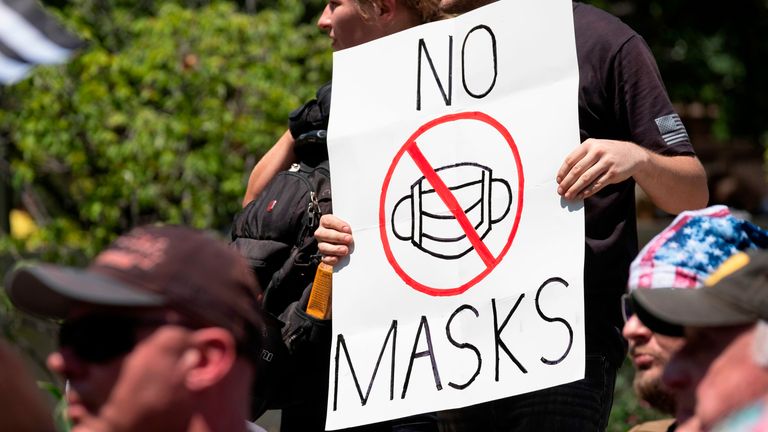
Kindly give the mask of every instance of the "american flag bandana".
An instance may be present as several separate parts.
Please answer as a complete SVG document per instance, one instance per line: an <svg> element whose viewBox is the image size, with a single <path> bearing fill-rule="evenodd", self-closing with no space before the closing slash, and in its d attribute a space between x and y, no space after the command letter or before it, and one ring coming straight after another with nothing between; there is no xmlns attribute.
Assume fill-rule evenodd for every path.
<svg viewBox="0 0 768 432"><path fill-rule="evenodd" d="M750 222L734 217L726 206L718 205L695 211L687 211L678 215L672 223L646 245L631 264L628 285L630 291L639 288L697 288L702 286L709 275L733 254L752 249L768 249L768 232Z"/></svg>

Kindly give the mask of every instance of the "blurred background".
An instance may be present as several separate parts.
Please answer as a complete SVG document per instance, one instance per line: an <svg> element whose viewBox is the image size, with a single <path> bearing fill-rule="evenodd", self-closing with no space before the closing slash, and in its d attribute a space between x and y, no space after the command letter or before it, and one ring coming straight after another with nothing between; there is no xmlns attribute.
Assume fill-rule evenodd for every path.
<svg viewBox="0 0 768 432"><path fill-rule="evenodd" d="M325 3L320 0L254 0L232 1L178 0L59 0L41 2L48 12L84 43L66 65L37 67L26 77L0 89L0 272L5 273L14 262L31 258L80 265L119 234L135 225L158 221L189 225L226 234L233 216L239 209L250 169L286 128L288 112L314 95L315 88L330 79L331 55L328 39L314 25ZM728 204L738 214L768 227L768 190L765 167L768 138L768 61L768 43L768 0L743 0L728 7L723 4L688 0L594 1L589 2L620 17L644 36L657 59L663 78L709 176L710 204ZM53 325L25 318L13 312L6 298L0 294L0 320L4 337L23 351L55 403L59 385L43 368L44 354L52 348ZM623 431L633 424L656 415L640 406L632 396L627 366L620 377L609 431ZM638 194L640 241L646 241L670 222L671 217L655 208L642 194ZM263 424L276 430L271 416Z"/></svg>

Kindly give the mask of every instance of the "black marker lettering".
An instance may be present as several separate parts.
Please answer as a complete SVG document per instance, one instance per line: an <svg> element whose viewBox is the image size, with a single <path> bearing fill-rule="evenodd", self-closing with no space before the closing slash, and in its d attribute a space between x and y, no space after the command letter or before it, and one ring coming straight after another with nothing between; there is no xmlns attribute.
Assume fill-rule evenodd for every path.
<svg viewBox="0 0 768 432"><path fill-rule="evenodd" d="M333 411L337 410L338 389L340 358L340 352L343 347L346 360L352 374L353 380L361 401L361 405L365 406L369 397L382 359L387 345L391 335L392 337L391 372L390 377L390 400L394 400L394 383L396 342L397 329L397 321L393 320L386 337L374 369L365 395L363 395L345 340L342 334L338 334L335 359L334 394Z"/></svg>
<svg viewBox="0 0 768 432"><path fill-rule="evenodd" d="M446 106L450 106L452 103L452 72L453 36L449 36L448 59L448 89L447 94L435 68L434 64L425 43L423 39L419 39L418 54L416 107L417 111L421 109L421 92L422 60L422 53L425 55L437 85L441 93Z"/></svg>
<svg viewBox="0 0 768 432"><path fill-rule="evenodd" d="M554 318L547 317L541 310L539 302L539 297L544 288L548 285L556 282L568 287L568 283L560 277L552 277L543 283L538 290L536 295L535 304L536 310L541 318L548 322L560 322L566 327L569 333L569 340L568 345L563 355L558 360L548 360L542 356L540 360L545 364L550 365L555 365L563 361L568 355L571 349L574 337L572 328L566 320L560 317Z"/></svg>
<svg viewBox="0 0 768 432"><path fill-rule="evenodd" d="M494 33L487 25L478 25L468 32L464 40L462 47L462 80L463 86L467 94L477 99L481 99L489 94L495 85L498 74L498 65L496 39ZM465 65L465 53L467 42L471 34L480 29L484 30L489 34L492 48L492 55L494 75L492 81L487 89L483 92L479 93L475 93L470 90L467 85L466 78L467 73Z"/></svg>
<svg viewBox="0 0 768 432"><path fill-rule="evenodd" d="M412 370L414 359L426 356L430 357L432 369L437 391L442 390L442 386L434 355L430 331L426 316L422 316L415 340L407 371L402 393L401 399L405 398ZM427 351L416 352L416 351L422 330L423 329L426 336L427 346L428 346Z"/></svg>
<svg viewBox="0 0 768 432"><path fill-rule="evenodd" d="M499 348L501 347L507 355L517 366L523 373L527 373L527 371L519 361L514 356L509 350L505 343L501 339L501 334L504 328L508 323L509 320L514 313L524 297L525 294L521 294L517 301L509 313L500 327L499 327L498 322L496 304L496 300L491 298L493 311L494 325L495 349L496 354L495 377L495 381L499 382L499 362L500 364Z"/></svg>
<svg viewBox="0 0 768 432"><path fill-rule="evenodd" d="M477 367L471 378L465 384L454 384L452 381L447 384L454 389L462 390L469 386L476 378L479 374L481 369L482 361L481 353L477 347L469 343L458 343L453 337L451 333L450 327L453 320L459 313L467 309L472 311L476 317L479 317L479 313L476 308L466 304L461 306L453 312L446 325L446 335L451 344L461 349L468 349L473 350L477 358Z"/></svg>

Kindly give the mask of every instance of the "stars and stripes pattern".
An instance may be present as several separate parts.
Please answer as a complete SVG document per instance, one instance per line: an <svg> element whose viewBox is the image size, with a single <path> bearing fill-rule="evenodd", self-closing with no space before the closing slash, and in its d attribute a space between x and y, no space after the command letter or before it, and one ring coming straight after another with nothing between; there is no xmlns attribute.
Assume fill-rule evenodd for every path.
<svg viewBox="0 0 768 432"><path fill-rule="evenodd" d="M650 241L631 264L630 268L629 289L644 288L694 288L701 287L710 274L732 255L741 251L758 248L763 249L768 248L768 232L750 222L734 217L726 206L714 206L701 210L683 212L664 230Z"/></svg>
<svg viewBox="0 0 768 432"><path fill-rule="evenodd" d="M682 142L689 142L689 137L686 130L678 114L671 114L656 119L655 121L663 139L668 146Z"/></svg>
<svg viewBox="0 0 768 432"><path fill-rule="evenodd" d="M83 44L80 40L65 29L51 16L47 13L33 0L0 0L0 84L11 84L25 77L35 64L56 64L65 62L75 50Z"/></svg>

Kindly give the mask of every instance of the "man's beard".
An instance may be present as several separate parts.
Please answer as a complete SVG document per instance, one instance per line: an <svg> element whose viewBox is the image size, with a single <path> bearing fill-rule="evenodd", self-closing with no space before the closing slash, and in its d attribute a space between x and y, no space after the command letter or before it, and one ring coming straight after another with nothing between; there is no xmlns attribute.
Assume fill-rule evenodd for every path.
<svg viewBox="0 0 768 432"><path fill-rule="evenodd" d="M670 414L674 415L676 409L673 395L662 383L660 379L637 379L637 376L633 383L634 389L639 398L645 401L654 408L664 413Z"/></svg>

